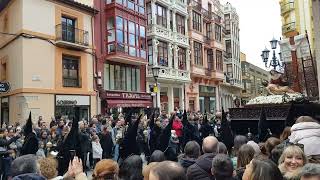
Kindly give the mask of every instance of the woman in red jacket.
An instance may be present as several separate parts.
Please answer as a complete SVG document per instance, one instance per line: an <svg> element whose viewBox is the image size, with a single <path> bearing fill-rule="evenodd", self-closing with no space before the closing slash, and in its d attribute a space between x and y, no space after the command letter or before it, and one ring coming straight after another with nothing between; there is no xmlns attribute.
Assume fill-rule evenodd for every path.
<svg viewBox="0 0 320 180"><path fill-rule="evenodd" d="M180 151L180 147L182 143L183 133L183 125L181 121L181 119L179 119L176 115L175 117L172 125L172 129L175 130L176 134L179 139L179 146L178 150Z"/></svg>

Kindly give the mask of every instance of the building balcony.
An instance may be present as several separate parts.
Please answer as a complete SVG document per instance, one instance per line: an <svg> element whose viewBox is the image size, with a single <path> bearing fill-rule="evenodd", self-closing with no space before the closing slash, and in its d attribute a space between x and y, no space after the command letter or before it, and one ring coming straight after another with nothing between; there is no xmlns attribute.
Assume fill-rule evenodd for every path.
<svg viewBox="0 0 320 180"><path fill-rule="evenodd" d="M151 24L153 25L148 25L147 30L147 35L150 36L157 36L168 41L172 41L173 37L173 35L170 29L168 29L162 26L155 24Z"/></svg>
<svg viewBox="0 0 320 180"><path fill-rule="evenodd" d="M291 22L291 23L286 24L282 26L282 32L283 34L291 32L296 31L296 23L295 22Z"/></svg>
<svg viewBox="0 0 320 180"><path fill-rule="evenodd" d="M294 2L290 2L288 3L287 3L283 5L281 5L281 15L283 15L295 9L295 7Z"/></svg>
<svg viewBox="0 0 320 180"><path fill-rule="evenodd" d="M211 20L213 16L212 15L213 13L203 8L202 7L201 11L205 19L209 20L210 21Z"/></svg>
<svg viewBox="0 0 320 180"><path fill-rule="evenodd" d="M72 26L68 26L63 24L58 24L60 25L56 25L55 29L56 37L55 41L57 46L74 49L80 50L84 50L89 48L89 35L88 31L83 31L85 30L78 29Z"/></svg>
<svg viewBox="0 0 320 180"><path fill-rule="evenodd" d="M163 81L174 81L185 82L189 82L191 81L190 76L190 72L186 70L176 69L171 68L167 67L160 66L159 75L158 79L160 82ZM153 78L152 70L152 66L149 66L147 69L147 77L149 78Z"/></svg>
<svg viewBox="0 0 320 180"><path fill-rule="evenodd" d="M200 12L202 11L202 5L201 1L197 1L193 0L194 1L191 1L189 5L192 6L193 9Z"/></svg>
<svg viewBox="0 0 320 180"><path fill-rule="evenodd" d="M107 60L112 61L118 63L128 64L137 65L143 65L147 64L146 56L146 50L140 49L139 49L132 47L125 46L122 44L114 42L107 44L107 48L106 53L107 51L106 58Z"/></svg>
<svg viewBox="0 0 320 180"><path fill-rule="evenodd" d="M173 7L184 14L184 15L188 15L187 4L182 0L172 0L173 4Z"/></svg>
<svg viewBox="0 0 320 180"><path fill-rule="evenodd" d="M217 71L210 68L207 68L205 71L206 76L208 76L211 80L211 78L216 80L219 81L223 81L224 79L224 75L222 71Z"/></svg>
<svg viewBox="0 0 320 180"><path fill-rule="evenodd" d="M181 44L182 45L186 47L189 47L189 40L188 36L182 35L184 34L177 33L173 33L174 38L176 42Z"/></svg>
<svg viewBox="0 0 320 180"><path fill-rule="evenodd" d="M211 45L212 40L213 42L212 38L208 37L209 36L204 36L203 39L205 44L209 45L210 47Z"/></svg>

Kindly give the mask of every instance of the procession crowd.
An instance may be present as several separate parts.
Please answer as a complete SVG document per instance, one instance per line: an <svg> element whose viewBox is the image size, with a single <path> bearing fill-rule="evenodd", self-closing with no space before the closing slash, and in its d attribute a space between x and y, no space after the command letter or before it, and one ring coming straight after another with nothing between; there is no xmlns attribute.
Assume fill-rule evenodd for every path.
<svg viewBox="0 0 320 180"><path fill-rule="evenodd" d="M318 121L308 116L300 116L292 127L286 127L280 137L268 137L260 142L257 137L249 132L246 136L233 134L226 113L220 112L214 114L188 113L177 110L169 115L165 113L153 113L149 115L133 115L133 113L101 115L93 117L89 122L77 119L71 120L59 117L53 118L50 123L39 117L37 124L31 124L31 114L26 124L3 125L0 131L0 179L35 179L39 180L46 179L71 179L84 180L88 179L107 180L255 180L320 180L320 125ZM87 175L92 169L92 177Z"/></svg>

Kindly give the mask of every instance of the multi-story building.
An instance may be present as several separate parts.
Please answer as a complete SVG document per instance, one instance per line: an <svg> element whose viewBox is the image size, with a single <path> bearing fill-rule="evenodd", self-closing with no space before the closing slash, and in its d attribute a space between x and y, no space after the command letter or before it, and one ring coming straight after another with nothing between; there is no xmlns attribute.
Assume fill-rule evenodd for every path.
<svg viewBox="0 0 320 180"><path fill-rule="evenodd" d="M320 6L320 1L318 0L313 0L312 3L313 22L314 29L320 29L320 10L319 12ZM317 57L320 57L320 31L315 31L315 36L314 43L315 41L314 47L315 51L314 55ZM316 61L317 65L318 87L319 88L318 92L320 92L320 61Z"/></svg>
<svg viewBox="0 0 320 180"><path fill-rule="evenodd" d="M313 55L314 53L314 41L315 43L314 34L313 20L312 7L312 0L281 0L279 1L281 9L282 25L282 34L285 38L289 38L300 34L305 34L306 30L307 31L312 52Z"/></svg>
<svg viewBox="0 0 320 180"><path fill-rule="evenodd" d="M235 9L230 3L226 3L223 8L224 16L225 38L224 38L226 49L225 54L224 65L224 69L225 79L220 87L220 93L221 103L224 108L227 109L235 106L234 101L236 98L240 99L240 95L242 87L241 76L240 50L239 31L240 31L239 26L239 17Z"/></svg>
<svg viewBox="0 0 320 180"><path fill-rule="evenodd" d="M160 68L158 80L158 89L159 91L154 99L154 103L155 107L160 107L161 110L165 110L170 113L176 106L184 109L185 103L185 84L190 82L190 52L187 21L188 17L187 4L186 0L160 0L150 1L150 0L146 2L147 24L147 36L148 58L148 64L146 73L147 81L147 89L155 84L152 72L152 67L156 66Z"/></svg>
<svg viewBox="0 0 320 180"><path fill-rule="evenodd" d="M189 40L191 48L191 77L192 81L187 90L187 96L186 101L188 110L206 112L215 111L220 109L219 92L219 84L224 80L223 67L223 54L225 47L222 33L223 25L223 15L222 6L218 0L200 0L196 1L190 1L188 6L189 18Z"/></svg>
<svg viewBox="0 0 320 180"><path fill-rule="evenodd" d="M93 64L94 58L92 54L93 41L92 37L93 33L92 19L95 13L93 7L93 1L86 1L87 4L80 3L76 0L5 0L0 2L0 47L1 81L8 81L11 85L11 89L8 93L0 94L1 106L1 122L12 123L16 121L24 122L27 118L30 111L31 111L33 119L37 119L41 115L45 121L50 121L52 116L66 116L70 117L74 116L74 107L80 107L80 118L88 119L92 114L96 114L96 94L93 87Z"/></svg>
<svg viewBox="0 0 320 180"><path fill-rule="evenodd" d="M146 34L147 28L145 0L108 0L104 1L95 1L94 7L99 10L99 14L95 18L95 38L98 61L97 66L98 70L97 77L102 79L98 84L102 85L100 88L99 93L101 101L101 112L104 113L112 108L117 109L122 109L126 112L126 108L145 108L149 106L152 106L151 95L146 92L146 75L147 53L147 41Z"/></svg>
<svg viewBox="0 0 320 180"><path fill-rule="evenodd" d="M242 74L242 78L243 88L241 94L241 102L242 104L246 104L249 100L262 95L267 95L267 91L265 87L262 84L263 81L269 81L270 79L270 73L267 71L252 64L246 60L246 56L245 54L241 52L241 60Z"/></svg>

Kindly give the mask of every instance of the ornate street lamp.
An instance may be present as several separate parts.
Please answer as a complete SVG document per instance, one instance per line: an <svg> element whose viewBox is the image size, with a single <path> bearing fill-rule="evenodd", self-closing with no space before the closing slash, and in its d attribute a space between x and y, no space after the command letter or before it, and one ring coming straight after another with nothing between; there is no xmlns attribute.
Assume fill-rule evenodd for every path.
<svg viewBox="0 0 320 180"><path fill-rule="evenodd" d="M263 50L261 55L262 59L265 64L265 68L266 67L268 68L273 67L274 71L278 67L282 68L284 65L279 61L282 61L281 53L279 53L279 57L280 59L281 60L277 59L275 51L277 47L277 45L279 41L277 39L273 38L270 42L271 48L273 51L273 55L271 60L270 61L269 65L268 66L269 56L270 50L269 50L266 48Z"/></svg>
<svg viewBox="0 0 320 180"><path fill-rule="evenodd" d="M150 69L152 69L152 73L155 80L155 83L158 89L158 80L160 68L159 66L154 66ZM158 110L158 94L159 88L156 93L156 107Z"/></svg>

